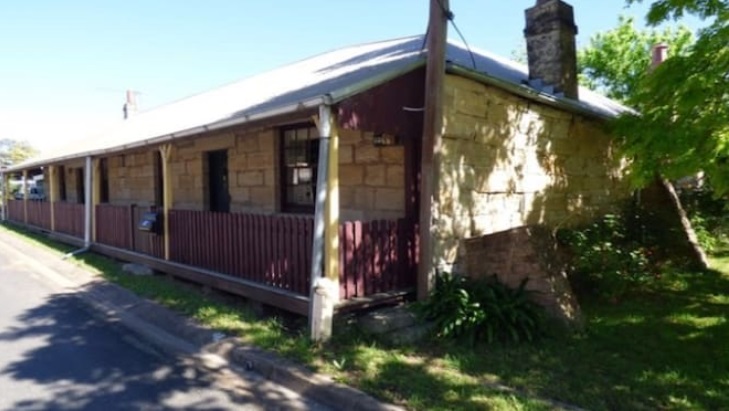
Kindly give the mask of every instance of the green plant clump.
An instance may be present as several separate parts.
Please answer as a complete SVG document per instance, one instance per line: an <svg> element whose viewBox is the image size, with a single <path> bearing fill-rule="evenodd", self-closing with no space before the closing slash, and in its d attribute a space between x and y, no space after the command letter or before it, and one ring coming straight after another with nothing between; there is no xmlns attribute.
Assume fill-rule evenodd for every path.
<svg viewBox="0 0 729 411"><path fill-rule="evenodd" d="M418 307L422 318L435 324L434 330L437 337L447 339L466 339L472 343L481 342L492 343L496 341L510 342L533 341L542 334L544 322L543 309L531 299L531 292L525 289L527 278L516 288L511 288L497 280L495 275L489 278L471 279L449 274L441 274L437 276L434 291L428 299Z"/></svg>
<svg viewBox="0 0 729 411"><path fill-rule="evenodd" d="M606 215L587 226L578 229L560 230L557 235L560 241L568 246L571 253L571 280L578 294L595 296L615 301L628 293L639 289L653 280L656 276L651 258L654 252L636 228L640 223L639 219L628 212L621 215L611 214Z"/></svg>

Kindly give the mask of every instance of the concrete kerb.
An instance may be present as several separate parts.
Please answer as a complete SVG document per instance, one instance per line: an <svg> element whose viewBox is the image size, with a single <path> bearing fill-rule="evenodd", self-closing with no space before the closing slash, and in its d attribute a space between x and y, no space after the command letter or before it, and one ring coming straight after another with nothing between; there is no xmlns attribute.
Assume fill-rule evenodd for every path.
<svg viewBox="0 0 729 411"><path fill-rule="evenodd" d="M50 280L72 292L104 319L126 328L159 350L174 355L191 356L199 366L213 370L226 365L239 372L254 372L293 391L338 410L367 411L396 411L404 408L381 402L359 390L334 382L331 378L315 373L272 353L244 344L236 338L225 338L216 342L219 333L195 323L188 318L150 301L142 298L119 286L109 283L69 262L62 261L56 256L13 237L5 235L6 243L19 251L31 260L45 274L64 278L50 278Z"/></svg>

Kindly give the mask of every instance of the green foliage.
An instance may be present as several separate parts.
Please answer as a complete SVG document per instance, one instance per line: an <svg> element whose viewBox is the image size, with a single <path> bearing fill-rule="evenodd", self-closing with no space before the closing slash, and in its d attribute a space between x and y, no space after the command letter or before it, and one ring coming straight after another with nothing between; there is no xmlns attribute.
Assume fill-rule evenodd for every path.
<svg viewBox="0 0 729 411"><path fill-rule="evenodd" d="M664 31L648 30L637 30L632 17L620 16L616 28L597 34L590 39L589 45L578 52L578 60L581 83L587 87L598 91L614 99L631 104L631 98L635 93L642 78L648 75L652 58L652 49L656 44L663 43L667 45L672 55L685 55L693 41L693 36L690 30L683 26L675 29L667 27Z"/></svg>
<svg viewBox="0 0 729 411"><path fill-rule="evenodd" d="M578 294L583 296L587 295L616 301L632 291L639 289L657 276L653 274L651 257L655 251L645 243L651 242L641 237L639 218L630 212L619 215L609 214L585 227L567 230L560 230L557 234L560 241L568 246L572 255L571 280Z"/></svg>
<svg viewBox="0 0 729 411"><path fill-rule="evenodd" d="M0 139L0 166L10 166L21 162L38 154L38 151L26 141L18 141L10 139Z"/></svg>
<svg viewBox="0 0 729 411"><path fill-rule="evenodd" d="M448 274L441 274L436 279L435 289L427 301L419 306L420 313L424 319L435 322L436 336L447 339L466 339L473 343L480 341L491 343L497 340L507 342L533 341L541 335L543 327L543 309L530 299L530 292L525 289L527 280L522 281L517 288L513 289L498 281L495 277L474 280Z"/></svg>
<svg viewBox="0 0 729 411"><path fill-rule="evenodd" d="M700 244L705 251L710 253L716 251L722 244L727 242L729 235L726 228L729 228L729 215L727 215L726 200L725 198L716 197L713 190L707 185L701 189L691 190L687 190L681 193L680 197Z"/></svg>
<svg viewBox="0 0 729 411"><path fill-rule="evenodd" d="M632 159L630 170L636 185L641 186L652 180L657 172L668 179L676 179L703 171L712 182L718 195L729 191L729 70L729 0L662 0L652 2L648 17L649 24L657 24L689 14L693 14L708 20L708 26L698 32L697 41L683 54L673 55L649 75L640 79L630 101L641 113L623 115L614 125L614 134L622 137L621 144L623 154ZM627 0L631 4L637 0Z"/></svg>

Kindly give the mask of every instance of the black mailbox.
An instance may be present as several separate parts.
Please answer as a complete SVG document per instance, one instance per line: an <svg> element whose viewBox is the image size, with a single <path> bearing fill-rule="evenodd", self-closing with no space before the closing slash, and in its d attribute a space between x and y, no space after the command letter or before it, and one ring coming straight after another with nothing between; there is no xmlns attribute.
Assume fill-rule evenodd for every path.
<svg viewBox="0 0 729 411"><path fill-rule="evenodd" d="M145 232L154 233L160 233L161 219L158 212L144 212L138 225L138 230Z"/></svg>

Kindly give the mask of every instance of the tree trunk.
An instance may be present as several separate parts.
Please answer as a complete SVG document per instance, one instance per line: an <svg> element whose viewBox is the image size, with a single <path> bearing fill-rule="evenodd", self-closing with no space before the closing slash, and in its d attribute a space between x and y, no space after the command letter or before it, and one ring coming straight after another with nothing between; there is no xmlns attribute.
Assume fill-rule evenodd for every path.
<svg viewBox="0 0 729 411"><path fill-rule="evenodd" d="M671 182L658 176L652 183L641 191L641 206L646 213L655 220L653 226L657 231L670 238L661 238L670 248L680 256L684 258L691 267L702 269L708 269L708 261L704 251L698 242L697 237L675 190Z"/></svg>

